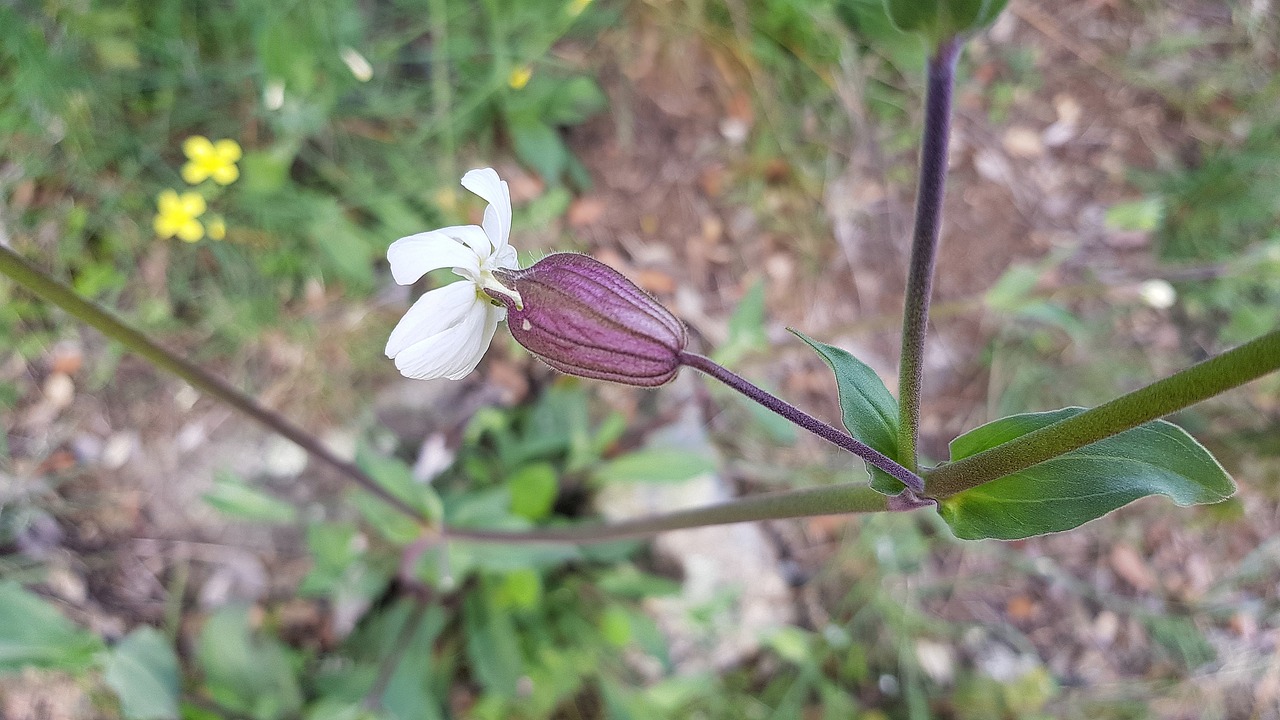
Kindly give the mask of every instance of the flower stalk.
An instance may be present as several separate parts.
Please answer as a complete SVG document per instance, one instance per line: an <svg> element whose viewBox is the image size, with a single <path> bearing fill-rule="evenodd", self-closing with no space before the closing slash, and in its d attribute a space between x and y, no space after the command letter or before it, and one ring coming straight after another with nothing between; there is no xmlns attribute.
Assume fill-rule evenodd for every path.
<svg viewBox="0 0 1280 720"><path fill-rule="evenodd" d="M842 431L816 418L760 388L706 357L691 352L681 352L679 358L682 364L698 370L716 379L802 428L853 454L898 479L913 492L923 492L926 486L921 478L900 464Z"/></svg>
<svg viewBox="0 0 1280 720"><path fill-rule="evenodd" d="M947 168L952 95L955 68L962 42L958 36L941 43L936 52L929 60L923 140L920 159L920 173L915 220L905 298L899 380L899 455L910 471L918 468L918 444L924 348L936 258L940 235Z"/></svg>

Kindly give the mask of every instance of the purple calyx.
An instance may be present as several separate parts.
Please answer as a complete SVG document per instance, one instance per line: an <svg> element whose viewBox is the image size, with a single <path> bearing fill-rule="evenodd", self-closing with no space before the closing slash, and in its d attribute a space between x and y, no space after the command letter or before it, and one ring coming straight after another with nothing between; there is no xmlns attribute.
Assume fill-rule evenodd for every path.
<svg viewBox="0 0 1280 720"><path fill-rule="evenodd" d="M509 330L519 343L550 366L568 374L651 388L672 380L679 368L688 337L683 323L657 301L617 271L589 256L573 253L555 253L522 270L498 270L493 273L500 283L518 293L523 303L519 307L513 297L489 290L485 293L506 307Z"/></svg>

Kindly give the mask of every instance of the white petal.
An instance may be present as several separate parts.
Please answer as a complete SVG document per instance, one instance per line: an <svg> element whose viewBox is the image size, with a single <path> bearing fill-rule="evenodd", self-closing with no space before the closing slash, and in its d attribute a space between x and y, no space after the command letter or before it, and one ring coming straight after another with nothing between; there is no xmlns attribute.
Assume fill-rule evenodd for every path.
<svg viewBox="0 0 1280 720"><path fill-rule="evenodd" d="M390 335L385 350L387 357L395 357L414 344L438 334L460 323L476 303L481 302L476 295L476 287L472 282L461 281L433 290L421 296L405 314Z"/></svg>
<svg viewBox="0 0 1280 720"><path fill-rule="evenodd" d="M490 265L495 268L502 268L514 270L519 269L517 253L513 247L509 245L505 245L496 252L489 260Z"/></svg>
<svg viewBox="0 0 1280 720"><path fill-rule="evenodd" d="M491 253L489 241L481 227L473 226L455 226L417 234L399 239L388 248L387 255L395 281L402 285L412 284L432 270L449 267L469 269L478 275L481 258L487 258Z"/></svg>
<svg viewBox="0 0 1280 720"><path fill-rule="evenodd" d="M459 370L465 368L469 372L479 361L485 348L480 346L480 339L485 329L488 303L477 299L475 304L469 307L458 323L432 336L418 341L395 356L395 364L404 376L417 379L431 379L445 377L457 380Z"/></svg>
<svg viewBox="0 0 1280 720"><path fill-rule="evenodd" d="M493 168L483 168L469 171L462 177L461 185L490 203L484 212L483 228L497 251L508 245L512 214L510 195L507 183L501 180Z"/></svg>
<svg viewBox="0 0 1280 720"><path fill-rule="evenodd" d="M459 362L450 368L445 377L452 380L459 380L472 372L478 364L491 342L496 330L498 323L505 315L505 309L490 304L482 302L485 312L479 331L473 338L473 344L457 354ZM470 360L466 362L460 362L469 356Z"/></svg>

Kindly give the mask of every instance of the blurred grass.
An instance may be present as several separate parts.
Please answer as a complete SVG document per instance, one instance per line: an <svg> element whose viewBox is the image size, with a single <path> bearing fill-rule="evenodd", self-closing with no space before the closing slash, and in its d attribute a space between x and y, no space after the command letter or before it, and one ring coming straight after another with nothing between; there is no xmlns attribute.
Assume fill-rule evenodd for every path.
<svg viewBox="0 0 1280 720"><path fill-rule="evenodd" d="M572 14L569 4L492 1L478 6L441 0L360 5L345 0L310 3L68 2L6 4L0 11L0 168L3 221L10 240L89 296L125 310L151 330L196 329L230 350L277 320L313 278L359 298L376 288L375 269L389 239L466 219L468 210L455 187L466 162L457 154L464 146L488 155L501 136L533 125L543 135L523 144L531 156L560 152L561 167L540 165L553 174L569 161L555 128L580 121L603 105L593 80L549 52L555 41L586 38L611 19L611 12ZM230 227L226 242L203 241L194 248L155 237L150 224L159 190L180 187L181 144L190 135L235 139L245 148L240 181L227 187L202 190ZM41 314L7 306L3 337L14 338L14 313L37 321ZM513 69L528 65L534 80L518 90L507 83Z"/></svg>

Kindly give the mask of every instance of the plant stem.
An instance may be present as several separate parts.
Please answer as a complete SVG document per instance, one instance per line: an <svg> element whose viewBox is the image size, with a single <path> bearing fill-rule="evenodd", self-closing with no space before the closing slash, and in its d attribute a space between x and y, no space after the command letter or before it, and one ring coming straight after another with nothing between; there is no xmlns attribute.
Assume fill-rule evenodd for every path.
<svg viewBox="0 0 1280 720"><path fill-rule="evenodd" d="M627 521L615 524L514 532L441 527L438 534L447 539L496 542L590 543L651 535L674 529L760 520L844 513L887 511L889 499L863 484L852 483L754 496L707 507ZM420 521L425 520L420 513L382 488L358 466L338 458L314 438L279 415L264 408L232 386L160 346L74 293L71 289L54 280L0 244L0 273L112 338L161 369L166 370L298 444L318 460L325 463L393 507ZM737 379L733 374L703 358L706 363ZM743 386L755 387L738 377Z"/></svg>
<svg viewBox="0 0 1280 720"><path fill-rule="evenodd" d="M918 468L917 452L924 349L935 264L940 234L947 167L952 93L956 63L962 43L958 37L941 44L929 61L923 136L915 220L904 306L903 328L899 379L899 456L913 472Z"/></svg>
<svg viewBox="0 0 1280 720"><path fill-rule="evenodd" d="M888 504L892 499L872 489L864 483L848 483L758 495L714 505L602 525L542 529L530 531L500 531L451 527L444 532L449 540L557 543L561 544L592 543L642 537L672 530L753 521L852 513L882 512L889 509Z"/></svg>
<svg viewBox="0 0 1280 720"><path fill-rule="evenodd" d="M711 360L695 353L680 352L680 363L705 373L788 420L822 438L860 457L869 463L898 479L915 492L923 492L924 484L919 476L888 457L844 432L812 416L756 386L745 379Z"/></svg>
<svg viewBox="0 0 1280 720"><path fill-rule="evenodd" d="M416 520L424 520L422 513L388 492L356 465L336 456L313 436L278 414L265 408L230 384L155 343L142 334L76 294L72 289L50 277L24 260L10 249L0 244L0 273L103 333L154 365L179 377L195 388L229 405L298 445L314 458L334 468L386 503Z"/></svg>
<svg viewBox="0 0 1280 720"><path fill-rule="evenodd" d="M929 496L941 499L1013 473L1172 413L1280 369L1280 329L1114 400L959 461L944 465L925 473Z"/></svg>

